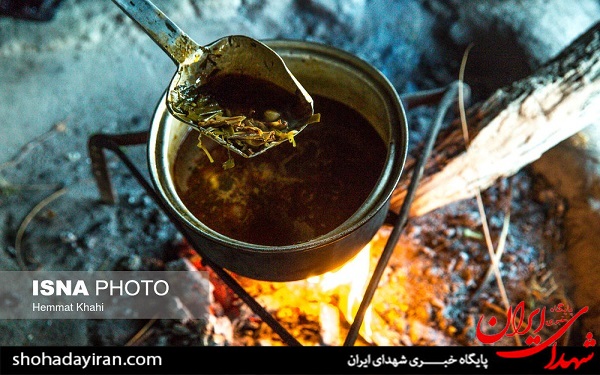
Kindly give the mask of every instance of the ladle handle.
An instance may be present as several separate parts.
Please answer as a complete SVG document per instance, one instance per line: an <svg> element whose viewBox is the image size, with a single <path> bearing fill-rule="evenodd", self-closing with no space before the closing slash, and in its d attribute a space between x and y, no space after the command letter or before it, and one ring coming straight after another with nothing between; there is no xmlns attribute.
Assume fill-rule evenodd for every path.
<svg viewBox="0 0 600 375"><path fill-rule="evenodd" d="M182 64L189 56L202 50L202 47L195 42L174 23L159 9L151 2L147 0L112 0L118 6L148 34L154 42L162 48L177 65Z"/></svg>

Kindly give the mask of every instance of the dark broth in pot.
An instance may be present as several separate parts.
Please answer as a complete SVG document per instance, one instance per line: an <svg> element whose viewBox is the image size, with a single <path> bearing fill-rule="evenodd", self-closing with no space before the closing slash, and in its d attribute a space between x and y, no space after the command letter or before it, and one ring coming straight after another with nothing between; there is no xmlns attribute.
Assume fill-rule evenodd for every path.
<svg viewBox="0 0 600 375"><path fill-rule="evenodd" d="M385 163L387 148L380 136L364 117L348 106L335 100L313 95L315 111L321 114L321 122L306 128L296 139L296 148L287 142L251 159L232 155L235 159L235 168L224 170L220 165L229 158L227 150L221 146L212 147L210 152L216 163L211 163L201 150L197 148L197 131L190 132L177 153L175 164L175 186L180 198L190 212L210 228L228 237L253 244L279 246L305 242L330 232L349 218L362 204L375 186Z"/></svg>

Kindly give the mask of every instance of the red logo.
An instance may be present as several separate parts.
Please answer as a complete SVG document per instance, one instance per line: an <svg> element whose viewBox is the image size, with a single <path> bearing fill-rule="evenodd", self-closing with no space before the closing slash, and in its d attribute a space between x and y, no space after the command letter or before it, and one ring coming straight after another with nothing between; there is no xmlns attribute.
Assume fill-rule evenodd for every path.
<svg viewBox="0 0 600 375"><path fill-rule="evenodd" d="M531 312L525 321L525 304L522 300L516 307L509 307L506 314L506 324L498 333L488 334L482 331L483 314L479 319L476 331L477 338L484 344L492 344L504 337L520 336L527 335L525 342L530 347L512 351L497 351L497 355L504 358L524 358L535 354L552 345L551 361L543 368L551 370L559 368L565 369L572 365L576 369L593 358L594 353L582 358L573 358L567 360L564 353L557 359L557 350L556 343L575 322L579 317L588 312L589 307L584 307L574 314L571 308L560 303L550 309L550 313L562 313L563 319L546 319L546 307L538 308ZM543 341L539 333L546 326L561 326L554 334ZM592 333L588 332L583 346L587 348L596 346L596 342ZM495 327L499 320L493 316L486 323L491 327ZM534 323L537 317L538 323Z"/></svg>

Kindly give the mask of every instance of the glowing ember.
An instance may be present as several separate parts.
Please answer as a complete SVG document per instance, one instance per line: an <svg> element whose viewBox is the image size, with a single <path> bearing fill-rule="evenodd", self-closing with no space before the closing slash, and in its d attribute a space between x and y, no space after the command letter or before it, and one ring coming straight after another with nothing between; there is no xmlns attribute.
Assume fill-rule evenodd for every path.
<svg viewBox="0 0 600 375"><path fill-rule="evenodd" d="M322 293L331 294L336 293L339 297L338 307L348 322L352 323L362 300L367 285L370 277L370 268L371 242L354 257L337 270L326 273L322 275L310 277L307 281L311 284L316 285ZM370 305L366 312L360 332L361 336L367 341L372 342L372 308Z"/></svg>

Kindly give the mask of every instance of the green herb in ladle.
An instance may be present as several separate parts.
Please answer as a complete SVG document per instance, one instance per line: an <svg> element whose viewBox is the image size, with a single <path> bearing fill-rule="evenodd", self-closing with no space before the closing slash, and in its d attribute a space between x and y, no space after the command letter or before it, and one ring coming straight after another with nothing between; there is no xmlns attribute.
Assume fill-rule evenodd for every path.
<svg viewBox="0 0 600 375"><path fill-rule="evenodd" d="M298 117L293 106L297 101L296 96L269 82L246 75L236 74L215 74L204 79L204 84L192 88L184 85L173 90L171 99L173 110L212 135L219 143L232 146L246 155L252 156L284 141L288 141L294 144L294 137L299 131L289 119ZM307 118L301 113L302 126L321 120L319 114L313 114ZM199 146L210 156L200 141ZM223 167L232 167L231 161Z"/></svg>

